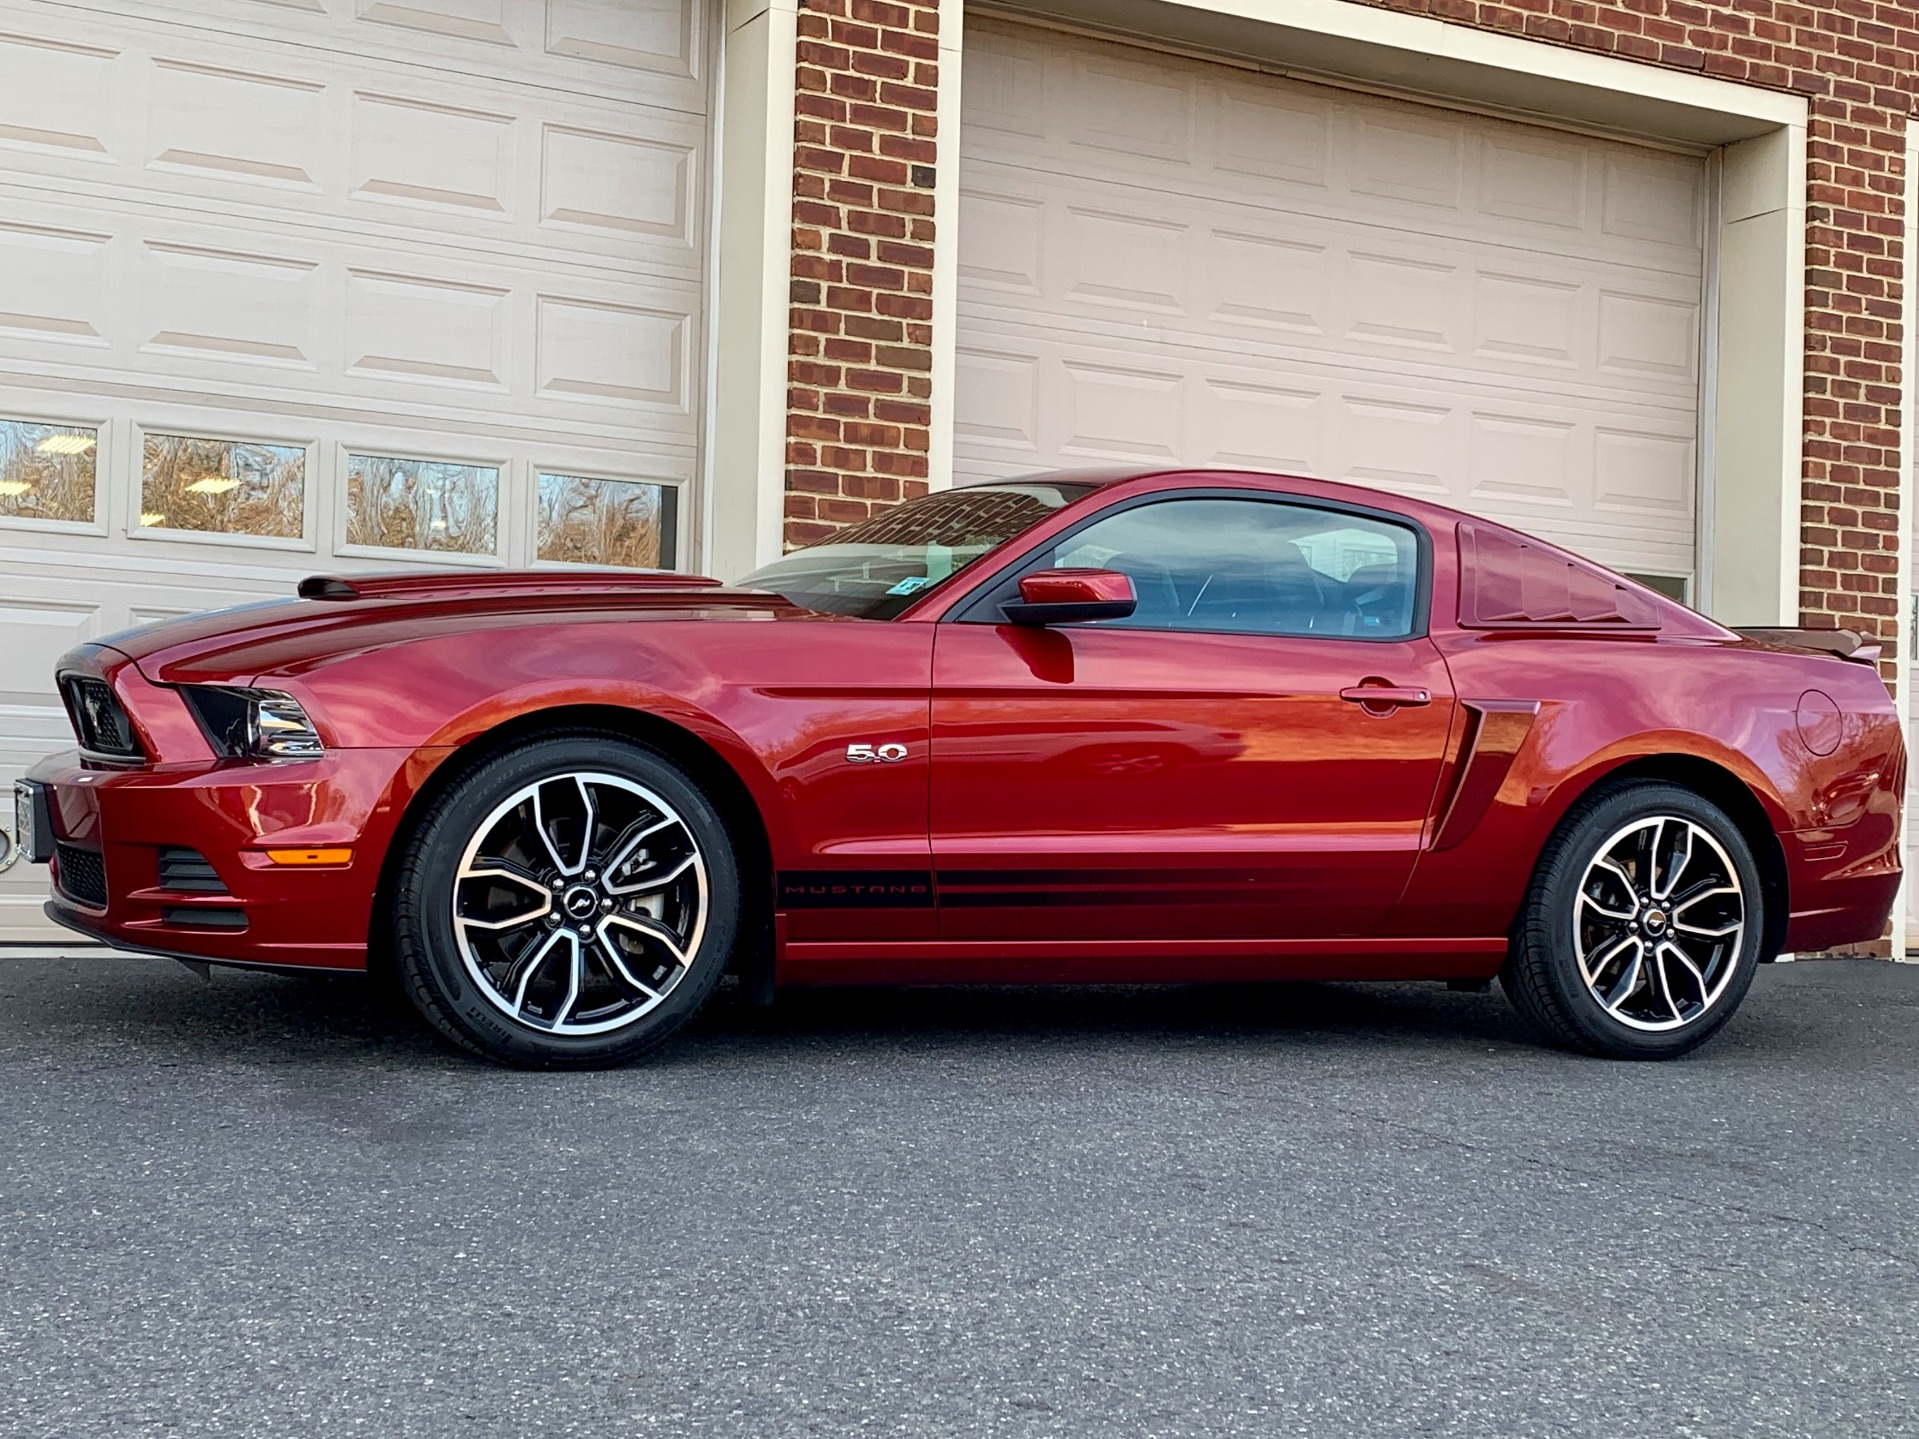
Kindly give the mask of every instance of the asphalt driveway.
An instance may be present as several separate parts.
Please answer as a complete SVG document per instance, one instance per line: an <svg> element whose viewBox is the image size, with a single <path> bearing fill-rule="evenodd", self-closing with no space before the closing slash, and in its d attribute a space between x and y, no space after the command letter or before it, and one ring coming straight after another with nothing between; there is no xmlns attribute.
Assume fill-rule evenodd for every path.
<svg viewBox="0 0 1919 1439"><path fill-rule="evenodd" d="M0 959L0 1430L5 1436L204 1435L1465 1435L1883 1435L1919 1433L1919 967L1811 962L1764 971L1733 1027L1698 1057L1662 1067L1574 1059L1533 1047L1499 998L1392 985L1174 990L846 992L789 996L766 1018L723 1004L650 1067L578 1076L505 1073L456 1057L354 984L220 973L209 986L166 961Z"/></svg>

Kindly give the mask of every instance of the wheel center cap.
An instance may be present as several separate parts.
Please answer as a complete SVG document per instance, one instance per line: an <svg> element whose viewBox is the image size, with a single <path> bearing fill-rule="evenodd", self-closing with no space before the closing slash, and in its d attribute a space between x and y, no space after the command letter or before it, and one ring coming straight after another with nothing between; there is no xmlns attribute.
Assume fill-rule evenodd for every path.
<svg viewBox="0 0 1919 1439"><path fill-rule="evenodd" d="M598 897L594 890L584 885L576 885L566 891L562 900L562 907L569 916L575 919L584 919L594 913L598 907Z"/></svg>
<svg viewBox="0 0 1919 1439"><path fill-rule="evenodd" d="M1646 912L1644 923L1648 931L1656 933L1664 929L1667 923L1667 916L1662 910L1653 909Z"/></svg>

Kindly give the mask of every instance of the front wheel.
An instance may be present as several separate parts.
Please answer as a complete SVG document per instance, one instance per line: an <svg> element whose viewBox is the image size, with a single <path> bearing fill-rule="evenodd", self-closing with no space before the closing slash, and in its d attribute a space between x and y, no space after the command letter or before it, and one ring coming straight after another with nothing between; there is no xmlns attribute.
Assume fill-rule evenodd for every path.
<svg viewBox="0 0 1919 1439"><path fill-rule="evenodd" d="M1691 791L1660 782L1632 782L1583 802L1568 815L1543 854L1521 911L1500 983L1515 1007L1546 1038L1567 1047L1614 1058L1655 1059L1678 1057L1703 1043L1731 1017L1747 991L1758 963L1765 929L1760 875L1748 842L1723 810Z"/></svg>
<svg viewBox="0 0 1919 1439"><path fill-rule="evenodd" d="M424 815L403 853L394 888L395 964L414 1004L435 1027L462 1046L504 1062L528 1066L579 1068L627 1062L663 1041L697 1012L717 984L737 932L741 893L739 873L723 820L692 780L659 752L613 736L577 734L537 739L490 758L455 783Z"/></svg>

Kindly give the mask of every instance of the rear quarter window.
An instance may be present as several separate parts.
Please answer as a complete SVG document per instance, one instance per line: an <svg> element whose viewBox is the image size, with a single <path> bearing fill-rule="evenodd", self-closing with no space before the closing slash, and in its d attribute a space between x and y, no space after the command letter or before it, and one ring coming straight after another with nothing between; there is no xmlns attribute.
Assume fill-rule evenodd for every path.
<svg viewBox="0 0 1919 1439"><path fill-rule="evenodd" d="M1654 600L1622 578L1551 547L1469 523L1459 525L1461 576L1459 623L1464 627L1481 629L1594 627L1615 630L1653 631L1661 628L1662 618Z"/></svg>

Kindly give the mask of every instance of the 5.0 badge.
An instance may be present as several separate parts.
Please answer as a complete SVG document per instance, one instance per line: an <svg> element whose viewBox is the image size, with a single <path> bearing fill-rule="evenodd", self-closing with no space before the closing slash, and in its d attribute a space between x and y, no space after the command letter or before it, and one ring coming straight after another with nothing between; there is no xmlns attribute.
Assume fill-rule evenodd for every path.
<svg viewBox="0 0 1919 1439"><path fill-rule="evenodd" d="M848 744L846 751L846 760L850 763L862 764L875 763L896 763L904 760L908 754L907 746L901 743L893 742L876 745L864 743Z"/></svg>

